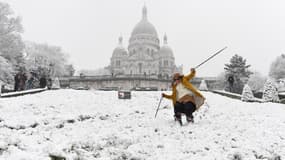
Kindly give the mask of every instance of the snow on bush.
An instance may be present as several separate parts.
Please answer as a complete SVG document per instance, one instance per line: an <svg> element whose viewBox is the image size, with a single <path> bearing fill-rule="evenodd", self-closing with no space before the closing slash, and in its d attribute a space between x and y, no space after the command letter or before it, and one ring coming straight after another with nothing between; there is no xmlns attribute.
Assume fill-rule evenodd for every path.
<svg viewBox="0 0 285 160"><path fill-rule="evenodd" d="M52 87L50 88L55 89L59 89L60 88L60 84L59 79L57 76L53 81L52 83Z"/></svg>
<svg viewBox="0 0 285 160"><path fill-rule="evenodd" d="M277 88L272 79L268 79L265 84L264 86L263 95L263 100L266 102L280 102L278 95L278 91Z"/></svg>
<svg viewBox="0 0 285 160"><path fill-rule="evenodd" d="M251 75L250 76L247 83L250 87L253 92L260 92L258 91L262 92L263 90L263 88L267 78L260 73L259 72L255 72Z"/></svg>
<svg viewBox="0 0 285 160"><path fill-rule="evenodd" d="M242 94L241 100L244 101L245 101L249 102L254 100L254 97L251 89L248 84L246 84L243 89Z"/></svg>
<svg viewBox="0 0 285 160"><path fill-rule="evenodd" d="M199 90L204 91L208 91L208 88L205 80L202 80L199 87Z"/></svg>

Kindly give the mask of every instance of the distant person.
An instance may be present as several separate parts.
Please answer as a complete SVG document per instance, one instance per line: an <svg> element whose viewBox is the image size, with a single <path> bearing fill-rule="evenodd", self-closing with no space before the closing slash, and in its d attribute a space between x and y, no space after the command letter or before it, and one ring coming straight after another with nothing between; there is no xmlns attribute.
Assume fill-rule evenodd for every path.
<svg viewBox="0 0 285 160"><path fill-rule="evenodd" d="M47 88L50 89L51 89L52 85L52 79L49 77L47 80Z"/></svg>
<svg viewBox="0 0 285 160"><path fill-rule="evenodd" d="M234 92L234 88L233 90L234 86L234 77L233 76L229 76L228 78L229 88L229 92Z"/></svg>
<svg viewBox="0 0 285 160"><path fill-rule="evenodd" d="M26 86L27 77L26 73L20 73L19 86L18 90L23 91L21 90L25 90Z"/></svg>
<svg viewBox="0 0 285 160"><path fill-rule="evenodd" d="M17 73L14 77L14 91L18 91L20 79L20 73Z"/></svg>
<svg viewBox="0 0 285 160"><path fill-rule="evenodd" d="M45 88L47 85L47 80L45 76L42 76L39 81L41 82L39 82L40 88Z"/></svg>
<svg viewBox="0 0 285 160"><path fill-rule="evenodd" d="M30 89L34 88L34 84L33 86L34 82L34 78L35 80L33 73L30 73L29 76L28 81L27 79L26 89Z"/></svg>
<svg viewBox="0 0 285 160"><path fill-rule="evenodd" d="M174 109L174 114L175 120L179 122L180 125L182 125L182 120L181 118L182 114L186 114L186 119L188 123L194 123L194 121L193 112L205 103L204 102L205 98L203 96L189 81L190 80L195 76L196 71L192 68L190 74L185 76L178 73L173 74L172 91L172 95L169 95L162 93L162 97L164 97L172 100L173 101Z"/></svg>

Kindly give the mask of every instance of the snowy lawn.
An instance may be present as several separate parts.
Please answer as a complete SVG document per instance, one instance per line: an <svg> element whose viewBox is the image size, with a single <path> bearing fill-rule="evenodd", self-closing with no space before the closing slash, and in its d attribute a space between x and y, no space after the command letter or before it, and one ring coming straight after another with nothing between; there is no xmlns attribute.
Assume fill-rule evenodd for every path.
<svg viewBox="0 0 285 160"><path fill-rule="evenodd" d="M181 127L173 121L173 110L171 101L163 99L156 120L154 116L161 92L132 92L132 100L117 99L117 92L109 91L59 90L53 90L31 95L9 98L0 98L0 160L49 160L53 157L64 157L69 160L142 160L213 160L242 159L246 160L265 159L271 160L276 159L285 159L285 105L272 103L248 103L207 92L203 92L209 106L203 106L199 111L195 112L195 122ZM185 116L182 120L185 124Z"/></svg>

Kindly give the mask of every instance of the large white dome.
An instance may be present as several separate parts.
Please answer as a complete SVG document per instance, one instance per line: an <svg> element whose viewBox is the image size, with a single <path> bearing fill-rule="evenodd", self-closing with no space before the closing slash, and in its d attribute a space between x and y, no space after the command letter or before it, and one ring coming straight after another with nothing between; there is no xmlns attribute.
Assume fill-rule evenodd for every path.
<svg viewBox="0 0 285 160"><path fill-rule="evenodd" d="M147 19L147 10L145 6L143 8L143 13L141 21L135 26L133 30L131 35L132 37L139 34L145 34L152 35L156 37L157 37L157 32L155 28Z"/></svg>
<svg viewBox="0 0 285 160"><path fill-rule="evenodd" d="M140 34L147 34L152 35L156 37L157 37L157 32L155 28L151 23L146 20L142 19L135 27L132 32L131 36L134 36Z"/></svg>

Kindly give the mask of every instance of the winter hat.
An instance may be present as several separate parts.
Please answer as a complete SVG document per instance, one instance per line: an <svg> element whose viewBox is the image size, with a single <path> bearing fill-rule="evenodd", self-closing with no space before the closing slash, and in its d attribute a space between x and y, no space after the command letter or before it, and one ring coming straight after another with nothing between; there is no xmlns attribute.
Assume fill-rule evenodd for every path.
<svg viewBox="0 0 285 160"><path fill-rule="evenodd" d="M180 79L184 76L183 75L179 73L175 73L174 75L173 73L173 80L176 79Z"/></svg>

